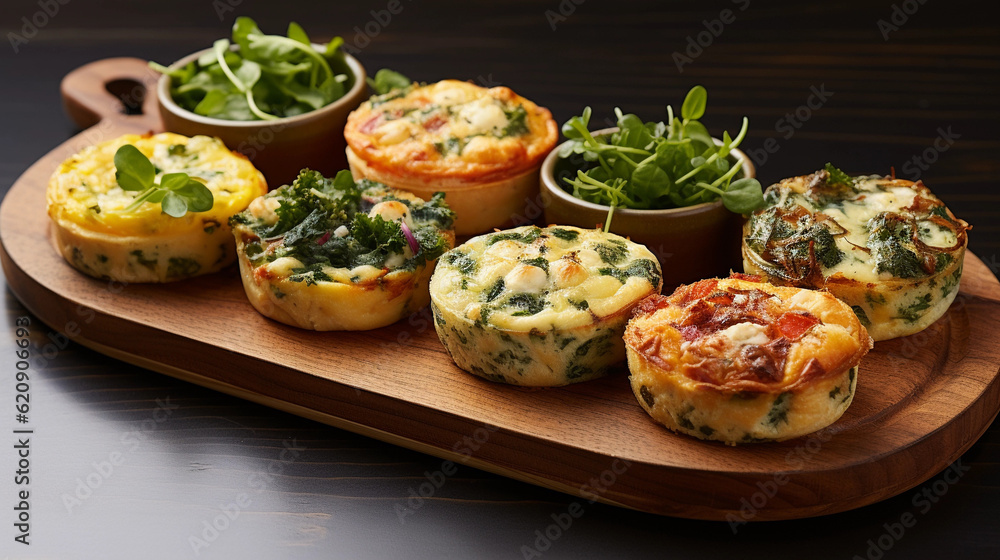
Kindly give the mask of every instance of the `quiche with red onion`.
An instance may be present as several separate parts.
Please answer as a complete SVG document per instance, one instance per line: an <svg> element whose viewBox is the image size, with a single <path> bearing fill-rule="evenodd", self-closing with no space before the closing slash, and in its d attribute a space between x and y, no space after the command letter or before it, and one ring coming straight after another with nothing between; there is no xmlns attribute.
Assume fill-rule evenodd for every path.
<svg viewBox="0 0 1000 560"><path fill-rule="evenodd" d="M745 272L761 275L776 284L828 290L851 307L876 341L918 333L942 316L955 298L960 282L969 225L956 217L923 183L878 176L849 177L830 165L827 169L810 175L786 179L768 188L764 198L768 205L754 213L745 224L742 248Z"/></svg>

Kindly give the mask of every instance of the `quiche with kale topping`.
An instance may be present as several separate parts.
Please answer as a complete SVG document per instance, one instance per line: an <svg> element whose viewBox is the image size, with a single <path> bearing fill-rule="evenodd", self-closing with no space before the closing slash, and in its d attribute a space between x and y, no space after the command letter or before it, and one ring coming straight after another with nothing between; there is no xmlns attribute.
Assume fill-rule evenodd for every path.
<svg viewBox="0 0 1000 560"><path fill-rule="evenodd" d="M315 171L303 170L295 181L252 201L248 209L229 220L236 240L243 283L250 302L261 314L287 324L313 330L367 330L389 325L427 305L429 298L427 286L436 259L454 245L453 214L439 192L428 201L368 180L354 181L349 171L341 171L333 180Z"/></svg>
<svg viewBox="0 0 1000 560"><path fill-rule="evenodd" d="M457 365L473 374L498 382L528 386L559 386L597 378L624 360L623 330L632 307L641 299L662 289L661 271L656 257L645 247L612 234L566 226L527 226L476 237L443 256L431 280L431 298L437 334Z"/></svg>
<svg viewBox="0 0 1000 560"><path fill-rule="evenodd" d="M558 129L549 111L518 95L507 87L484 88L467 82L445 80L432 84L416 84L371 98L350 114L345 130L348 161L356 178L366 177L425 197L438 190L448 193L449 204L457 214L456 230L459 235L477 234L510 222L511 216L525 213L525 200L534 200L538 191L538 168L557 141Z"/></svg>
<svg viewBox="0 0 1000 560"><path fill-rule="evenodd" d="M88 275L129 283L170 282L215 272L232 264L236 256L227 220L268 190L263 176L243 155L229 151L220 139L203 136L188 137L171 133L141 135L129 134L86 148L63 162L51 177L46 193L48 215L51 220L51 241L71 266ZM151 161L156 170L157 181L172 173L184 173L205 185L213 193L213 206L206 212L190 212L178 218L163 213L159 203L145 202L133 210L129 208L137 194L122 189L116 178L115 154L123 145L132 145Z"/></svg>
<svg viewBox="0 0 1000 560"><path fill-rule="evenodd" d="M875 341L918 333L943 315L957 295L970 225L959 219L922 183L880 176L849 177L829 164L826 169L810 175L786 179L768 188L765 194L767 206L755 212L745 224L742 248L745 272L761 275L776 284L828 290L851 307Z"/></svg>
<svg viewBox="0 0 1000 560"><path fill-rule="evenodd" d="M851 404L857 381L858 364L872 346L872 340L850 308L828 292L770 285L753 276L738 274L726 279L709 279L679 287L671 296L652 296L639 304L624 333L633 391L641 406L656 420L675 432L731 444L790 439L816 431L836 421Z"/></svg>

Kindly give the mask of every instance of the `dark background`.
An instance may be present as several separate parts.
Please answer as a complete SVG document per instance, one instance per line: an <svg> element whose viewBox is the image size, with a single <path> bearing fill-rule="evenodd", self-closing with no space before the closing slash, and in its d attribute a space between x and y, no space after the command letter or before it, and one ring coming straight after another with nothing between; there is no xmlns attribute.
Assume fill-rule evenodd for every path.
<svg viewBox="0 0 1000 560"><path fill-rule="evenodd" d="M706 85L710 99L704 122L715 136L738 130L742 116L750 117L751 130L743 146L758 164L758 177L765 186L784 177L808 173L830 161L852 173L895 173L906 179L922 178L959 216L974 225L969 247L997 271L1000 242L996 190L1000 80L1000 30L985 2L928 1L784 2L607 2L596 0L482 2L401 0L402 11L386 19L387 0L320 2L228 0L113 1L49 0L59 12L42 18L39 1L4 0L0 8L0 189L5 191L32 162L78 131L60 110L59 79L80 64L105 57L134 56L169 63L226 35L237 14L253 16L267 33L283 32L289 20L299 21L315 39L342 34L370 73L386 65L421 81L456 78L506 86L550 109L560 123L590 104L597 129L617 105L646 119L664 119L666 103L678 107L691 85ZM0 503L0 553L17 558L228 558L319 557L352 558L517 558L574 498L463 467L401 523L395 511L442 461L212 392L100 356L70 343L39 368L32 385L35 434L31 547L12 543L13 487L6 473ZM995 425L961 460L970 469L952 486L941 475L891 500L855 511L816 519L742 526L735 535L726 524L662 518L594 504L542 553L543 558L637 557L650 558L854 558L997 558L1000 552L1000 430ZM234 518L196 554L189 541L228 508ZM101 484L68 512L65 501L89 475ZM64 342L36 321L32 338L39 347ZM885 537L907 512L917 523L897 537ZM6 292L7 324L26 311ZM292 461L281 461L283 444L292 442L303 449ZM0 404L12 401L12 382L0 378ZM937 499L926 512L913 497L924 490ZM31 38L21 28L34 17L45 22ZM12 453L0 456L0 471L12 472ZM13 52L11 31L29 40ZM115 453L122 455L110 473L102 465ZM733 22L718 24L723 9L732 10ZM12 337L3 338L4 357L13 353ZM155 414L157 401L178 407ZM679 70L674 52L691 58ZM934 142L943 130L954 142ZM871 548L880 537L887 553Z"/></svg>

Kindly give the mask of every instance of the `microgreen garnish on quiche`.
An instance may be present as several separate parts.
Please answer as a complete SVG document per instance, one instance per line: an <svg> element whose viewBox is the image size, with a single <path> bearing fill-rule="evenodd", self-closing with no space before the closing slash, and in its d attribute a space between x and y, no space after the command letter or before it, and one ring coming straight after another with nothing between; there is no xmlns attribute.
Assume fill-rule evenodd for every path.
<svg viewBox="0 0 1000 560"><path fill-rule="evenodd" d="M156 169L147 157L133 145L125 144L117 150L114 157L115 169L115 176L119 186L124 190L138 193L130 205L124 211L134 211L144 203L160 203L163 212L175 218L180 218L188 212L204 212L212 208L214 201L213 193L202 183L181 172L162 174L159 183L155 182Z"/></svg>
<svg viewBox="0 0 1000 560"><path fill-rule="evenodd" d="M89 275L129 283L174 281L217 271L231 264L237 255L228 223L229 218L268 190L263 176L245 157L232 152L218 139L205 136L187 137L171 133L142 135L127 135L89 147L63 162L51 178L46 194L54 244L72 266Z"/></svg>

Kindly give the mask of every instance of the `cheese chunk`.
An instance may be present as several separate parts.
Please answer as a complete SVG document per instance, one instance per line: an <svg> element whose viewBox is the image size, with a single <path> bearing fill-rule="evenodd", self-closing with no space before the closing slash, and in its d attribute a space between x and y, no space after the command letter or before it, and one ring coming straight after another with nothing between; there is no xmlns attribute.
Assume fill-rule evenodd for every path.
<svg viewBox="0 0 1000 560"><path fill-rule="evenodd" d="M53 242L69 263L86 274L128 282L161 282L178 280L219 270L235 261L235 249L228 222L230 216L245 209L254 199L268 190L263 177L243 155L229 151L219 139L203 136L187 137L171 133L152 135L126 135L85 149L62 163L51 179L46 193ZM159 203L144 203L135 210L127 211L137 193L123 190L116 181L114 159L116 151L125 144L132 144L155 165L158 177L168 173L184 173L203 182L213 195L214 203L210 210L174 218L162 212ZM257 208L256 213L267 214L268 208Z"/></svg>
<svg viewBox="0 0 1000 560"><path fill-rule="evenodd" d="M923 183L872 176L833 180L825 169L812 175L786 179L768 189L765 196L768 206L755 212L744 227L743 252L745 272L764 275L772 283L826 289L850 305L876 341L920 332L943 314L957 294L967 240L968 224L956 218Z"/></svg>
<svg viewBox="0 0 1000 560"><path fill-rule="evenodd" d="M461 368L494 381L531 386L554 386L582 381L602 375L625 358L621 335L629 311L641 298L660 291L661 277L658 261L645 247L611 234L565 226L536 227L528 226L476 237L443 256L431 280L431 296L439 337ZM594 258L581 259L583 254L592 254Z"/></svg>

